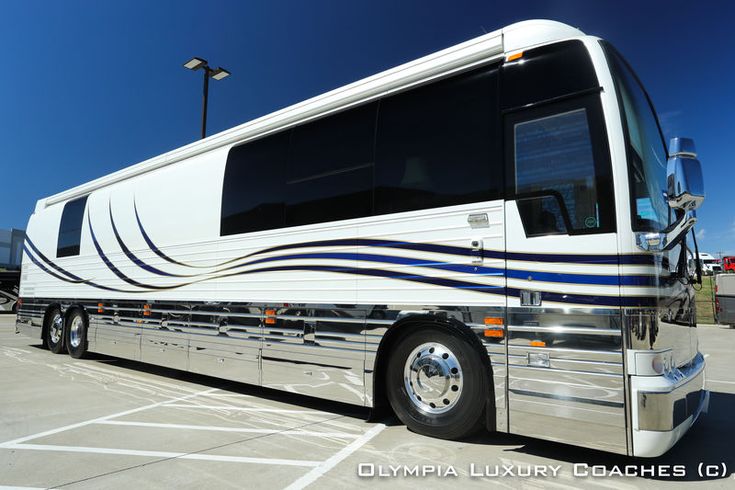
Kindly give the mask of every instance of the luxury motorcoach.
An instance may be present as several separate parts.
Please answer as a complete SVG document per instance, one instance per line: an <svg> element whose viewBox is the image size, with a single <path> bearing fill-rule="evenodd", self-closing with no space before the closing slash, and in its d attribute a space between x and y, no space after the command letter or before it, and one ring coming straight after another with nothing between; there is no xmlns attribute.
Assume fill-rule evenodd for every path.
<svg viewBox="0 0 735 490"><path fill-rule="evenodd" d="M558 22L537 20L518 23L383 72L39 201L29 221L24 251L17 328L54 351L77 358L95 352L373 408L390 407L411 430L440 438L461 438L481 429L525 435L635 456L658 456L672 447L707 407L703 357L698 350L693 284L702 278L687 267L688 243L703 196L701 168L691 140L675 137L667 148L650 98L626 60L609 43Z"/></svg>

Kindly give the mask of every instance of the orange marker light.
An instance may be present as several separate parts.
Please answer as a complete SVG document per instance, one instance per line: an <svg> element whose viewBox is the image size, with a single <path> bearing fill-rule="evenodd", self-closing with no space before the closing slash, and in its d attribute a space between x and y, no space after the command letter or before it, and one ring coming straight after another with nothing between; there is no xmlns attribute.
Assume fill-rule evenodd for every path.
<svg viewBox="0 0 735 490"><path fill-rule="evenodd" d="M266 309L265 312L266 317L264 321L265 324L267 324L271 325L276 324L276 320L275 316L276 314L276 310L272 309Z"/></svg>
<svg viewBox="0 0 735 490"><path fill-rule="evenodd" d="M504 321L502 317L485 317L484 320L484 324L487 325L498 325L502 326L504 323Z"/></svg>
<svg viewBox="0 0 735 490"><path fill-rule="evenodd" d="M504 336L504 331L501 329L485 329L484 331L484 335L485 337L496 338L503 338Z"/></svg>
<svg viewBox="0 0 735 490"><path fill-rule="evenodd" d="M535 340L534 340L530 342L530 345L534 347L546 347L546 345L545 341Z"/></svg>
<svg viewBox="0 0 735 490"><path fill-rule="evenodd" d="M151 316L151 310L150 312L151 305L149 304L144 304L143 311L143 316Z"/></svg>
<svg viewBox="0 0 735 490"><path fill-rule="evenodd" d="M98 303L97 313L103 313L104 311L104 307L103 303Z"/></svg>
<svg viewBox="0 0 735 490"><path fill-rule="evenodd" d="M521 51L507 56L506 61L513 61L519 59L523 56L523 52Z"/></svg>

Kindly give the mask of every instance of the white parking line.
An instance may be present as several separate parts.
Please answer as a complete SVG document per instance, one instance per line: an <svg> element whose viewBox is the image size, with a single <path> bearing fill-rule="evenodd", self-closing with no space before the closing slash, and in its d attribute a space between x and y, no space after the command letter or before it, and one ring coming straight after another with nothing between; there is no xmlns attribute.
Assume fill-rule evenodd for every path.
<svg viewBox="0 0 735 490"><path fill-rule="evenodd" d="M386 426L382 424L378 424L365 433L359 438L313 469L306 474L295 481L285 489L287 490L300 490L314 482L323 475L363 446L382 431Z"/></svg>
<svg viewBox="0 0 735 490"><path fill-rule="evenodd" d="M307 431L296 428L283 430L273 429L243 428L236 427L214 426L180 424L156 423L129 421L105 420L96 424L140 427L163 428L209 431L267 434L281 434L303 436L330 437L341 438L356 438L362 435L343 432L329 432Z"/></svg>
<svg viewBox="0 0 735 490"><path fill-rule="evenodd" d="M712 382L715 383L734 384L735 384L735 382L733 381L728 381L711 379L707 379L706 382L708 383Z"/></svg>
<svg viewBox="0 0 735 490"><path fill-rule="evenodd" d="M45 488L43 487L37 487L15 486L8 486L0 485L0 490L45 490Z"/></svg>
<svg viewBox="0 0 735 490"><path fill-rule="evenodd" d="M318 467L322 462L316 461L262 458L215 455L191 453L182 453L157 451L134 450L111 448L105 448L74 446L27 444L12 444L4 443L3 447L11 449L66 452L136 456L160 458L170 458L211 461L276 465Z"/></svg>
<svg viewBox="0 0 735 490"><path fill-rule="evenodd" d="M167 400L128 410L105 416L92 419L85 421L56 428L19 438L1 443L0 448L7 448L30 440L47 436L66 431L107 420L135 413L164 405L171 402L182 401L205 394L218 390L215 388L207 390L179 397L172 400Z"/></svg>
<svg viewBox="0 0 735 490"><path fill-rule="evenodd" d="M331 415L330 413L312 410L301 410L281 409L265 408L245 407L230 405L206 405L190 404L166 403L162 405L166 407L185 408L221 410L227 410L251 412L278 413L304 414L323 415Z"/></svg>

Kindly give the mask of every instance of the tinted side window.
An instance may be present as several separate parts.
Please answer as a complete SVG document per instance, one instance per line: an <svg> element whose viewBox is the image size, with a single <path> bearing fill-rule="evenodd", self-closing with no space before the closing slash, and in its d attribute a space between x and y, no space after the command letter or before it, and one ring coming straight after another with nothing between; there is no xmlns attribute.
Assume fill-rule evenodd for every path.
<svg viewBox="0 0 735 490"><path fill-rule="evenodd" d="M63 210L60 225L57 244L57 257L63 257L80 255L80 243L82 226L85 208L88 195L65 203Z"/></svg>
<svg viewBox="0 0 735 490"><path fill-rule="evenodd" d="M498 76L496 67L486 67L387 98L381 101L377 133L376 154L374 214L381 214L453 205L500 198L503 185L502 166L499 156L500 137L497 86Z"/></svg>
<svg viewBox="0 0 735 490"><path fill-rule="evenodd" d="M372 196L375 124L377 104L370 104L353 109L295 128L293 132L286 174L286 226L293 226L368 216L372 214Z"/></svg>
<svg viewBox="0 0 735 490"><path fill-rule="evenodd" d="M284 182L285 161L291 132L287 131L233 148L229 151L224 178L221 213L221 236L278 228L284 225L285 194Z"/></svg>

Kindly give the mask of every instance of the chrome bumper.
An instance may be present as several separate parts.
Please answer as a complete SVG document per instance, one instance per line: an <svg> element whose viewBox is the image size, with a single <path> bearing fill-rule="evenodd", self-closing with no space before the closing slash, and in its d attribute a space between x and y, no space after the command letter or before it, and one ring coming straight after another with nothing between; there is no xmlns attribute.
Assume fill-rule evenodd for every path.
<svg viewBox="0 0 735 490"><path fill-rule="evenodd" d="M694 360L685 368L677 369L669 375L661 376L631 376L633 428L633 456L655 457L665 453L681 438L702 413L707 411L709 400L709 393L705 388L705 360L699 352Z"/></svg>

